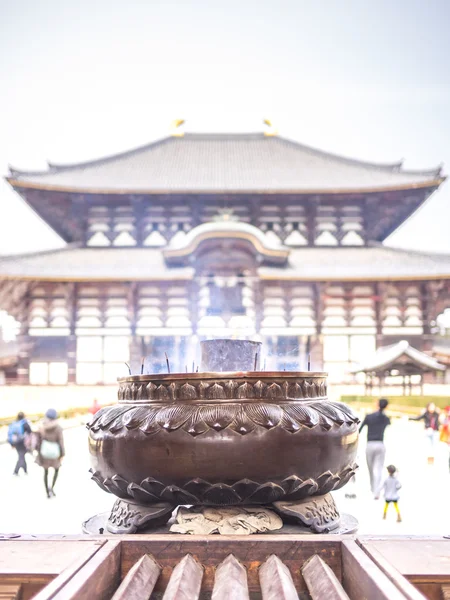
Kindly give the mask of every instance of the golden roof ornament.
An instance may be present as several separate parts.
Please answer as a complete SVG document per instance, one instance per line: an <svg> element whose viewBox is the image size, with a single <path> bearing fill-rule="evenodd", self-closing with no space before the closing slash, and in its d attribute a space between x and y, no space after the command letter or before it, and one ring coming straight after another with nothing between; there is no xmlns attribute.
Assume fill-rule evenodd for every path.
<svg viewBox="0 0 450 600"><path fill-rule="evenodd" d="M184 119L177 119L173 121L172 120L170 127L170 132L171 136L180 137L184 136L184 130L179 128L186 123Z"/></svg>
<svg viewBox="0 0 450 600"><path fill-rule="evenodd" d="M267 119L263 119L263 124L267 127L264 131L264 135L269 137L273 136L277 136L278 132L275 128L271 120Z"/></svg>

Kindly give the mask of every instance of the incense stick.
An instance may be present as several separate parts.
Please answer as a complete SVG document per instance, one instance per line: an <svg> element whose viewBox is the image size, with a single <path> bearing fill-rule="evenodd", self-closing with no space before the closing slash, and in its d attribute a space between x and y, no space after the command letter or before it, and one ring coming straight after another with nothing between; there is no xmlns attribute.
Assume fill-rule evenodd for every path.
<svg viewBox="0 0 450 600"><path fill-rule="evenodd" d="M170 374L171 373L170 368L168 356L166 352L164 353L165 355L166 361L168 373Z"/></svg>
<svg viewBox="0 0 450 600"><path fill-rule="evenodd" d="M259 353L255 353L254 367L254 371L256 371L257 364L258 354Z"/></svg>
<svg viewBox="0 0 450 600"><path fill-rule="evenodd" d="M129 364L125 362L125 364L127 367L129 371L129 375L131 376L131 369Z"/></svg>
<svg viewBox="0 0 450 600"><path fill-rule="evenodd" d="M309 353L308 358L308 363L307 367L308 373L311 369L311 356Z"/></svg>

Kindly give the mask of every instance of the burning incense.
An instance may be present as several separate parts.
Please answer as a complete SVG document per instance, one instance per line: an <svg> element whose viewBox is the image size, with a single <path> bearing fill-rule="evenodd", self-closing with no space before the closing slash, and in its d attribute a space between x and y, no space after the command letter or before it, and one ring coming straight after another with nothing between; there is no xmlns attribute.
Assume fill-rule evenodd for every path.
<svg viewBox="0 0 450 600"><path fill-rule="evenodd" d="M164 353L165 355L167 367L167 370L169 374L171 373L170 368L170 366L168 356L166 352Z"/></svg>

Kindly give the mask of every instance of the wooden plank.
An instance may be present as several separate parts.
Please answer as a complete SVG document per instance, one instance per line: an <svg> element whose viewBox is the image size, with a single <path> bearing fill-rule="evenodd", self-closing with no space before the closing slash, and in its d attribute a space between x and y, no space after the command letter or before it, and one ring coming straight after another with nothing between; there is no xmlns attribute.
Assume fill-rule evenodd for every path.
<svg viewBox="0 0 450 600"><path fill-rule="evenodd" d="M357 544L353 541L342 541L343 583L344 588L349 596L351 600L405 600L405 596L387 577Z"/></svg>
<svg viewBox="0 0 450 600"><path fill-rule="evenodd" d="M45 590L41 591L42 596L35 599L36 600L109 600L118 586L120 581L120 555L121 541L108 541L99 550L86 564L81 567L65 585L50 596L45 596Z"/></svg>
<svg viewBox="0 0 450 600"><path fill-rule="evenodd" d="M174 534L168 535L154 534L150 536L140 535L123 537L122 556L122 578L143 554L151 554L163 569L154 590L160 592L165 590L173 569L183 555L189 553L205 568L201 588L205 593L213 590L216 567L232 552L247 570L249 593L260 593L259 568L271 554L276 554L289 569L298 592L306 592L306 587L299 567L314 554L319 554L332 569L340 581L342 581L341 540L338 536L326 535L303 536L299 535L261 535L257 534L237 540L235 536L186 536Z"/></svg>
<svg viewBox="0 0 450 600"><path fill-rule="evenodd" d="M349 597L331 569L318 555L314 555L302 566L302 574L306 584L312 600L320 600L325 597L328 600L350 600Z"/></svg>
<svg viewBox="0 0 450 600"><path fill-rule="evenodd" d="M76 560L86 560L94 554L105 541L92 541L88 540L70 541L59 540L51 541L32 541L11 540L7 541L0 541L0 575L16 575L22 577L30 577L35 575L48 580L48 576L57 576L67 567Z"/></svg>
<svg viewBox="0 0 450 600"><path fill-rule="evenodd" d="M245 567L231 554L216 568L215 580L211 600L249 600L249 595L247 581L247 573Z"/></svg>
<svg viewBox="0 0 450 600"><path fill-rule="evenodd" d="M97 544L95 551L94 550L90 553L83 553L56 577L36 596L35 600L46 600L52 598L88 561L93 556L94 556L106 542Z"/></svg>
<svg viewBox="0 0 450 600"><path fill-rule="evenodd" d="M13 585L4 584L0 584L0 600L21 600L22 596L22 586L17 584Z"/></svg>
<svg viewBox="0 0 450 600"><path fill-rule="evenodd" d="M403 575L412 581L428 581L450 583L450 540L422 540L418 539L404 540L397 540L381 540L361 541L360 543L369 556L377 552L389 563Z"/></svg>
<svg viewBox="0 0 450 600"><path fill-rule="evenodd" d="M404 595L409 600L423 600L424 597L413 584L408 581L391 563L386 560L385 556L374 547L367 549L365 544L359 544L362 548L375 563Z"/></svg>
<svg viewBox="0 0 450 600"><path fill-rule="evenodd" d="M161 570L158 564L149 555L144 555L130 570L111 600L125 600L129 599L138 600L148 600L158 578Z"/></svg>
<svg viewBox="0 0 450 600"><path fill-rule="evenodd" d="M262 600L298 600L298 595L296 591L292 576L287 566L275 555L271 555L259 569L259 577L262 595Z"/></svg>
<svg viewBox="0 0 450 600"><path fill-rule="evenodd" d="M203 569L189 553L179 562L173 571L162 600L198 600L200 593L201 583L203 575Z"/></svg>

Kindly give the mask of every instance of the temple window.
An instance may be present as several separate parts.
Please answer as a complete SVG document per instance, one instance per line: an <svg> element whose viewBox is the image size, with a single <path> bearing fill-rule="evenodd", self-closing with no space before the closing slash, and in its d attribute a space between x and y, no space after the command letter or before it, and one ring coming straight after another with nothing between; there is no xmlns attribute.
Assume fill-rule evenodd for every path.
<svg viewBox="0 0 450 600"><path fill-rule="evenodd" d="M30 384L35 385L63 385L67 384L68 378L68 366L66 362L30 362L29 375Z"/></svg>
<svg viewBox="0 0 450 600"><path fill-rule="evenodd" d="M77 337L77 356L76 377L77 383L94 385L98 383L115 383L118 377L125 376L128 372L125 362L129 361L130 352L128 336L119 336L109 335L105 336L85 335Z"/></svg>

